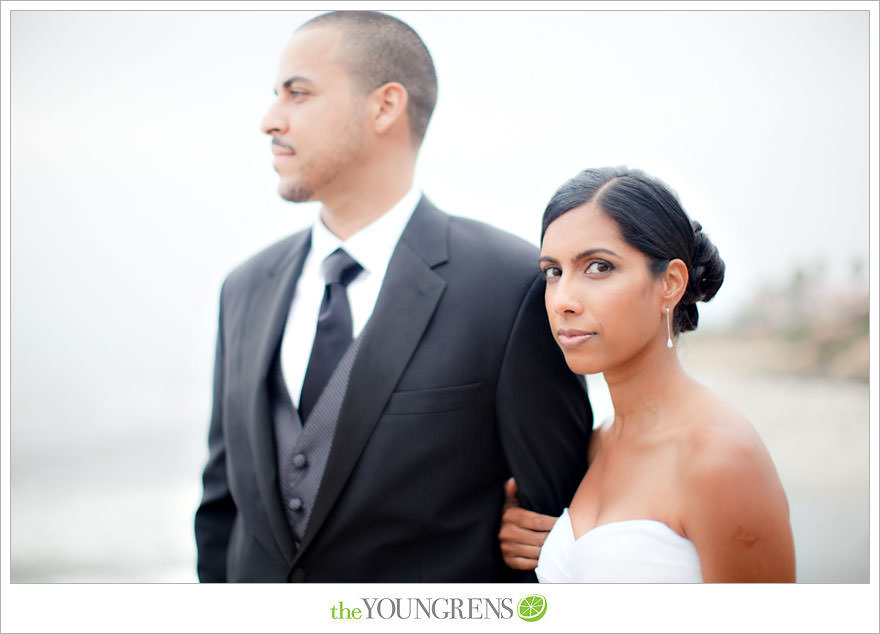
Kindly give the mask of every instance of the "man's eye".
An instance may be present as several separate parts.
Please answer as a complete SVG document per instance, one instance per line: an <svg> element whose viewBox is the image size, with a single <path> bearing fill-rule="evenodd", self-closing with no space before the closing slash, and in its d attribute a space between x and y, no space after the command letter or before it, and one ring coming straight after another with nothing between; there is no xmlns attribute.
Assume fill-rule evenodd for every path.
<svg viewBox="0 0 880 634"><path fill-rule="evenodd" d="M588 264L585 272L589 274L598 274L610 272L614 268L612 264L606 261L598 260L594 260Z"/></svg>
<svg viewBox="0 0 880 634"><path fill-rule="evenodd" d="M546 280L549 281L557 278L561 276L561 270L557 267L550 266L543 269L542 271Z"/></svg>

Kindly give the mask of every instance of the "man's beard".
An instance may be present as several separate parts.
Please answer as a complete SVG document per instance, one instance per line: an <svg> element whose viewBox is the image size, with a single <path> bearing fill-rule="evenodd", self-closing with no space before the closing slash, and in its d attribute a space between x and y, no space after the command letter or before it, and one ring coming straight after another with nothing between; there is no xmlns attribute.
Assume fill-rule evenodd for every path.
<svg viewBox="0 0 880 634"><path fill-rule="evenodd" d="M357 119L353 114L340 132L339 140L332 149L327 149L318 156L313 156L311 160L301 162L298 172L288 181L281 180L278 191L282 199L295 203L315 201L327 187L333 185L363 159L364 146L363 133L359 128Z"/></svg>
<svg viewBox="0 0 880 634"><path fill-rule="evenodd" d="M281 184L279 187L279 193L282 199L291 202L298 203L311 201L314 194L313 190L300 184L288 185Z"/></svg>

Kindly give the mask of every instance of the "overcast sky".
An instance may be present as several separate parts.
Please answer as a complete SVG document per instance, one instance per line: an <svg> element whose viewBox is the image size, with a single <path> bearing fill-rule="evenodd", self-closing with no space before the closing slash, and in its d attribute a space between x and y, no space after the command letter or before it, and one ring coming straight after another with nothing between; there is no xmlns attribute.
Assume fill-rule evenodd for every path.
<svg viewBox="0 0 880 634"><path fill-rule="evenodd" d="M419 31L434 56L440 82L439 101L419 162L418 179L425 192L444 210L489 221L537 243L541 210L557 186L586 166L625 164L643 169L668 182L716 243L728 266L727 280L715 300L702 309L707 327L734 313L752 288L785 281L796 267L844 278L854 262L868 258L868 25L866 12L576 11L394 11ZM45 350L84 346L101 362L134 355L152 362L201 368L210 354L218 288L226 271L257 249L308 223L315 214L315 206L286 204L277 197L268 140L259 133L260 118L271 101L278 56L291 31L314 12L112 12L14 11L11 16L13 318L19 317L13 336L23 365Z"/></svg>

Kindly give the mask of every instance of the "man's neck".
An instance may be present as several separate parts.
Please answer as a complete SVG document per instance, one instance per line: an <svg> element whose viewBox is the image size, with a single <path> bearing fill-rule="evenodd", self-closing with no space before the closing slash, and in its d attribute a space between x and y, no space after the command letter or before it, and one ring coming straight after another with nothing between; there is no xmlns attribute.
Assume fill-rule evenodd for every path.
<svg viewBox="0 0 880 634"><path fill-rule="evenodd" d="M405 196L412 186L414 166L410 165L408 169L404 167L385 173L380 170L376 170L361 182L367 183L364 187L352 187L324 200L320 213L321 220L332 233L344 241L383 215Z"/></svg>

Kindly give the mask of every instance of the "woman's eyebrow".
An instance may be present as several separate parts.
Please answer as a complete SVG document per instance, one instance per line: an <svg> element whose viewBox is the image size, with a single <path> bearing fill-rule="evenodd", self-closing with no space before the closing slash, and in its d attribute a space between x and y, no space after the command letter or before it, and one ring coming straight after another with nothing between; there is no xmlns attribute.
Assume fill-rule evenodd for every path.
<svg viewBox="0 0 880 634"><path fill-rule="evenodd" d="M607 254L618 258L621 256L612 250L604 248L596 248L583 251L572 258L571 261L576 262L598 254ZM541 256L538 262L550 262L555 263L559 261L551 256Z"/></svg>
<svg viewBox="0 0 880 634"><path fill-rule="evenodd" d="M616 257L621 257L612 250L604 248L594 248L582 252L573 258L574 261L578 261L594 255L601 254L605 254L610 255Z"/></svg>

